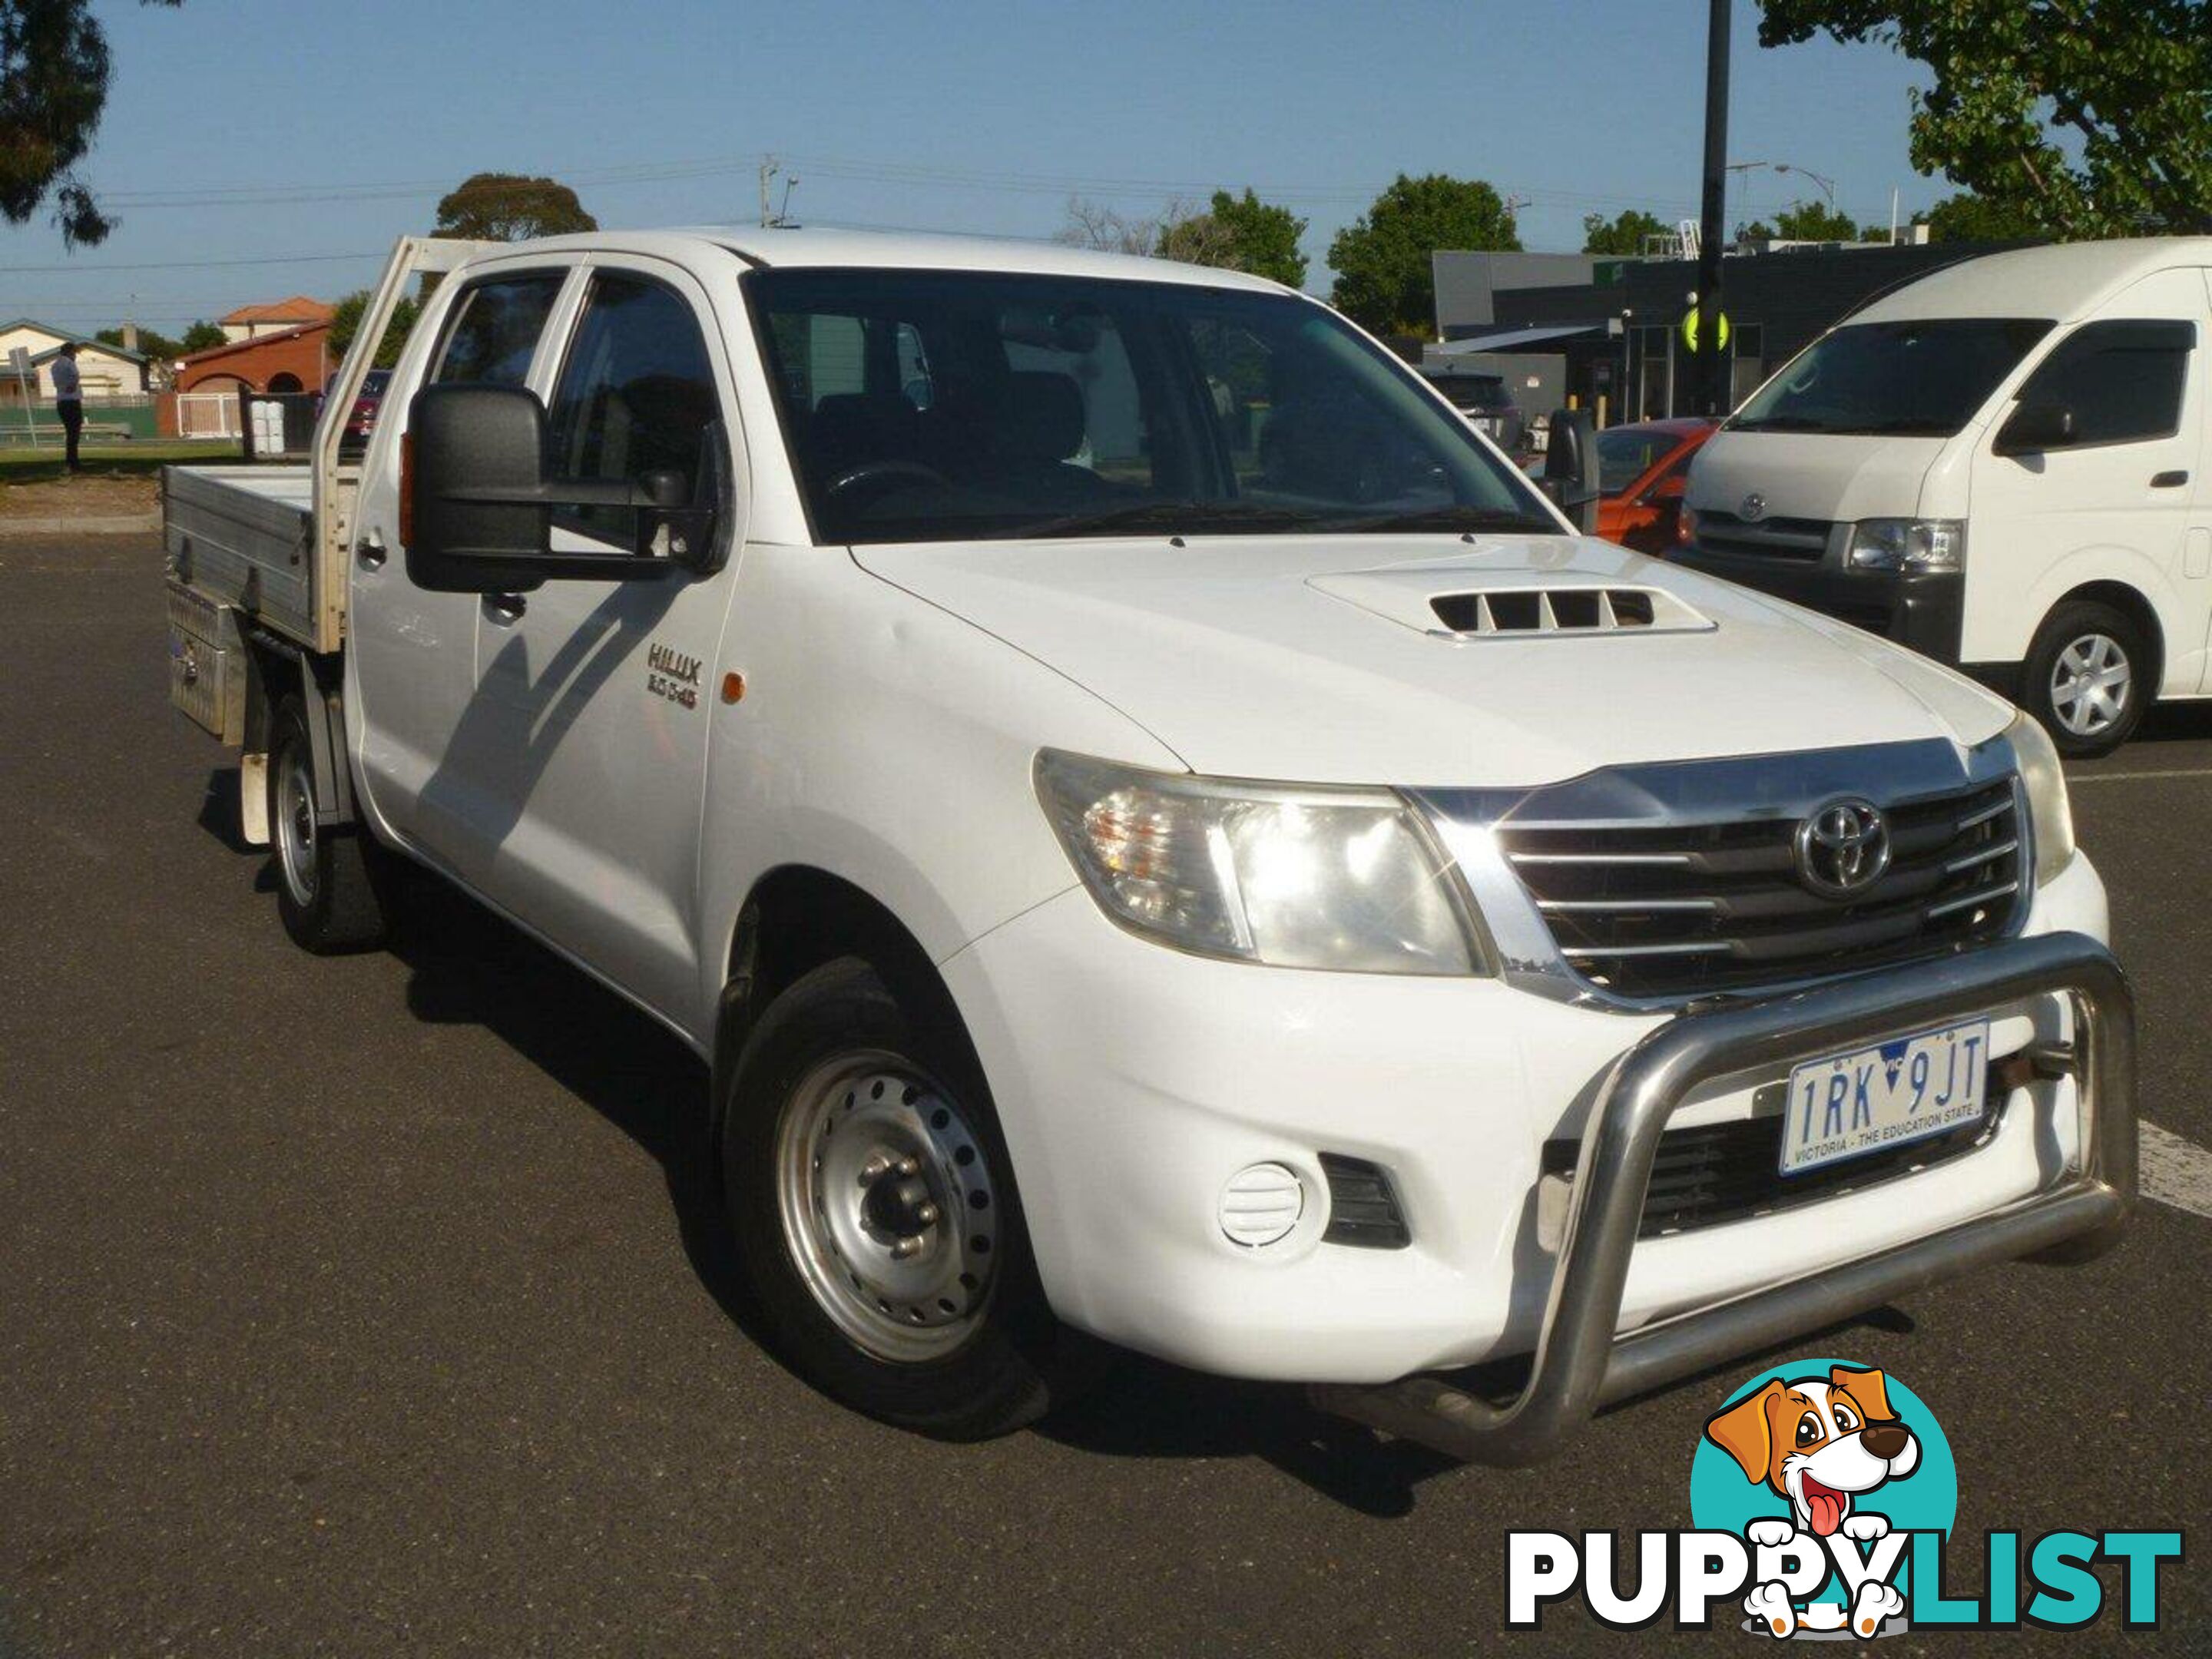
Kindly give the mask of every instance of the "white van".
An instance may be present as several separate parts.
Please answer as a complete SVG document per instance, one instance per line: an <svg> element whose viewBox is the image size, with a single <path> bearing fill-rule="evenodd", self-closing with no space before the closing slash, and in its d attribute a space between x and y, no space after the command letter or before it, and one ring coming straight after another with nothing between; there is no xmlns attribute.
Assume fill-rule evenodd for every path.
<svg viewBox="0 0 2212 1659"><path fill-rule="evenodd" d="M2212 239L2171 238L2044 247L1979 257L1937 271L1870 304L1802 352L1747 400L1698 457L1688 489L1685 562L1829 613L1964 668L2028 708L2069 756L2106 753L2131 735L2151 699L2212 696L2212 419L2204 346L2212 317Z"/></svg>

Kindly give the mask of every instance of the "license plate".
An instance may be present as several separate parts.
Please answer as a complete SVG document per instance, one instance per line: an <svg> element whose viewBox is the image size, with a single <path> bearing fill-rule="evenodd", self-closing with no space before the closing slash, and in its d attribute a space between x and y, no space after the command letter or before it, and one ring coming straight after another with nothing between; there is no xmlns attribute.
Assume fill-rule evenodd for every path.
<svg viewBox="0 0 2212 1659"><path fill-rule="evenodd" d="M1989 1057L1989 1020L1981 1018L1800 1064L1791 1071L1778 1171L1785 1176L1942 1133L1982 1117Z"/></svg>

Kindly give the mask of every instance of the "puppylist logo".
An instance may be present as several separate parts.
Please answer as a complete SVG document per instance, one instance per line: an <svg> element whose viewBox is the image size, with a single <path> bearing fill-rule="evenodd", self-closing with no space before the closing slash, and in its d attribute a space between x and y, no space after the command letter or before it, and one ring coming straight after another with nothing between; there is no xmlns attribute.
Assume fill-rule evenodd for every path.
<svg viewBox="0 0 2212 1659"><path fill-rule="evenodd" d="M2158 1629L2161 1563L2182 1559L2182 1533L2173 1530L2052 1531L2030 1540L2012 1530L1983 1535L1985 1592L1976 1597L1947 1592L1946 1561L1959 1500L1955 1466L1940 1425L1912 1390L1878 1369L1838 1359L1806 1359L1771 1370L1741 1384L1709 1419L1692 1462L1690 1529L1632 1534L1515 1531L1506 1535L1508 1628L1540 1629L1547 1607L1578 1598L1599 1622L1617 1629L1643 1629L1669 1617L1674 1628L1730 1627L1777 1639L1875 1639L1916 1630L2081 1629L2107 1614L2106 1587L2092 1569L2100 1564L2118 1566L2118 1618L2129 1629Z"/></svg>

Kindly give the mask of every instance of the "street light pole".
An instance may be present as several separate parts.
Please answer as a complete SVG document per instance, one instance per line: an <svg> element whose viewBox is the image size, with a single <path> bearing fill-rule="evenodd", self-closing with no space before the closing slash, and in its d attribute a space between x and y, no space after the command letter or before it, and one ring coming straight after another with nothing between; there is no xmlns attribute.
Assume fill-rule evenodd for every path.
<svg viewBox="0 0 2212 1659"><path fill-rule="evenodd" d="M1730 28L1730 0L1709 0L1709 33L1702 208L1697 306L1699 321L1692 364L1694 412L1713 415L1725 412L1726 360L1721 340L1722 289Z"/></svg>

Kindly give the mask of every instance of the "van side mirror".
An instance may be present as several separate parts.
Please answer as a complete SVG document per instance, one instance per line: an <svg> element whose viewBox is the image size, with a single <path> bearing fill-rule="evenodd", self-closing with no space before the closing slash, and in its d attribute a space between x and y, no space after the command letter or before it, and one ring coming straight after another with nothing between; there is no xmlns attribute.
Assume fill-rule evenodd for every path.
<svg viewBox="0 0 2212 1659"><path fill-rule="evenodd" d="M1595 531L1598 489L1595 417L1589 410L1559 410L1551 415L1541 481L1546 493L1585 534Z"/></svg>
<svg viewBox="0 0 2212 1659"><path fill-rule="evenodd" d="M425 591L486 593L530 592L551 579L635 580L659 578L680 565L692 567L711 544L713 510L690 508L691 482L674 471L650 472L634 483L548 477L545 467L546 412L535 393L520 387L452 384L425 387L411 401L402 462L402 531L409 580ZM550 549L551 512L560 507L608 507L636 510L638 549L629 555L556 551Z"/></svg>
<svg viewBox="0 0 2212 1659"><path fill-rule="evenodd" d="M2076 441L2076 424L2074 411L2066 405L2045 403L2020 405L2003 423L1992 444L1992 453L2002 456L2032 453L2069 447Z"/></svg>

